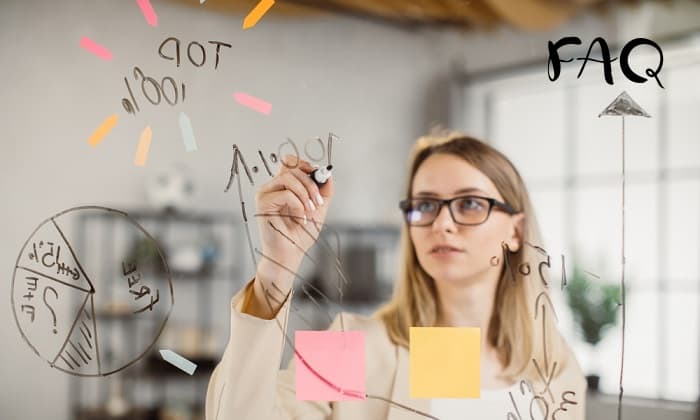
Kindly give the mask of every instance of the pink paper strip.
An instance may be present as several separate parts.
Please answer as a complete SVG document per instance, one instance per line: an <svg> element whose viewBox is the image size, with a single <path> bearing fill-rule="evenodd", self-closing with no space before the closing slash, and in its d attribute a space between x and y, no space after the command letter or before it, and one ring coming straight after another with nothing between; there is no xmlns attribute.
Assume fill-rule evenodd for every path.
<svg viewBox="0 0 700 420"><path fill-rule="evenodd" d="M267 102L263 100L247 94L242 92L238 92L233 94L234 98L238 103L265 115L269 115L272 107L271 103Z"/></svg>
<svg viewBox="0 0 700 420"><path fill-rule="evenodd" d="M158 18L149 0L136 0L147 22L152 26L156 27L158 24Z"/></svg>
<svg viewBox="0 0 700 420"><path fill-rule="evenodd" d="M95 42L91 39L85 36L80 40L80 46L95 55L104 60L109 61L113 58L111 52L105 47Z"/></svg>

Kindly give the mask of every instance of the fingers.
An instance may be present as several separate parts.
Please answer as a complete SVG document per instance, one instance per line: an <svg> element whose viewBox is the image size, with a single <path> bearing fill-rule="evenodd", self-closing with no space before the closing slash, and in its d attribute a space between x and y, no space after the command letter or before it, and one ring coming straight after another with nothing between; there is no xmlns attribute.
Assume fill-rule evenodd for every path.
<svg viewBox="0 0 700 420"><path fill-rule="evenodd" d="M319 190L321 197L325 200L332 198L332 197L334 193L334 183L332 175L325 183L317 187Z"/></svg>
<svg viewBox="0 0 700 420"><path fill-rule="evenodd" d="M282 166L277 176L270 182L264 185L260 190L261 193L265 193L287 189L294 191L303 202L304 206L310 211L315 211L317 207L322 206L325 201L324 197L330 197L330 193L332 189L326 188L323 194L317 184L309 176L316 168L306 161L297 158L291 155L286 155L282 160L289 165L293 163L297 164L297 168L290 168ZM305 194L298 190L298 183L300 183L306 191ZM290 175L294 177L298 182L297 184Z"/></svg>
<svg viewBox="0 0 700 420"><path fill-rule="evenodd" d="M289 217L291 223L305 224L315 219L314 214L318 214L321 221L325 213L325 207L333 193L333 183L332 178L320 186L309 176L317 167L293 155L286 155L283 159L284 165L280 169L277 175L268 182L262 185L256 194L256 201L259 209L273 209L281 215ZM323 213L315 213L320 209L324 209Z"/></svg>
<svg viewBox="0 0 700 420"><path fill-rule="evenodd" d="M311 202L312 211L315 211L316 206L320 207L324 204L324 200L320 193L319 187L312 179L307 172L300 169L296 169L289 172L289 173L302 183L304 187L307 191Z"/></svg>
<svg viewBox="0 0 700 420"><path fill-rule="evenodd" d="M281 160L282 164L279 170L278 174L288 171L296 169L300 169L307 173L311 173L315 169L313 165L309 162L299 158L298 156L292 155L285 155Z"/></svg>
<svg viewBox="0 0 700 420"><path fill-rule="evenodd" d="M317 185L308 175L318 168L318 165L313 165L309 162L299 158L294 155L285 155L282 159L283 164L280 168L279 173L291 172L301 180L307 188L312 198L317 206L322 206L326 200L332 197L334 192L334 184L331 176L325 184Z"/></svg>
<svg viewBox="0 0 700 420"><path fill-rule="evenodd" d="M280 190L260 196L255 196L260 210L260 203L263 202L266 209L261 209L261 213L257 216L269 217L270 216L279 216L291 222L305 225L308 220L306 216L306 209L295 193L290 190Z"/></svg>
<svg viewBox="0 0 700 420"><path fill-rule="evenodd" d="M295 193L291 191L284 191L279 193L277 199L280 200L276 203L282 208L281 214L288 217L292 223L293 222L300 224L307 224L307 218L305 212L305 208L299 200Z"/></svg>
<svg viewBox="0 0 700 420"><path fill-rule="evenodd" d="M296 176L290 172L286 172L277 176L261 187L258 193L258 199L261 200L265 195L270 194L287 191L293 193L300 206L310 212L315 211L316 207L311 200L312 194L316 194L314 192L310 192L305 184ZM274 203L278 205L282 203Z"/></svg>

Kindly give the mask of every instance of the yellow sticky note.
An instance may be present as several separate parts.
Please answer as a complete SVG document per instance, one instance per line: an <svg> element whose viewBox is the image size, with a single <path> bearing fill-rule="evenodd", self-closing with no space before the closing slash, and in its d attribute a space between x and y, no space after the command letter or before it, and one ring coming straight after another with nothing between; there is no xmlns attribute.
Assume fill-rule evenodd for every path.
<svg viewBox="0 0 700 420"><path fill-rule="evenodd" d="M410 398L480 398L480 328L444 327L411 327L409 342Z"/></svg>

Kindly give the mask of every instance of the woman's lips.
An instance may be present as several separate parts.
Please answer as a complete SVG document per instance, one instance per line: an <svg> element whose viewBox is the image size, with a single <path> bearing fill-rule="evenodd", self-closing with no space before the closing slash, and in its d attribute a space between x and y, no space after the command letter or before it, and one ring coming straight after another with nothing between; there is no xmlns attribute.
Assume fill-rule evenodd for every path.
<svg viewBox="0 0 700 420"><path fill-rule="evenodd" d="M464 252L455 248L447 247L439 247L439 248L432 250L430 253L431 256L442 258L449 257L453 257L459 254L463 253Z"/></svg>

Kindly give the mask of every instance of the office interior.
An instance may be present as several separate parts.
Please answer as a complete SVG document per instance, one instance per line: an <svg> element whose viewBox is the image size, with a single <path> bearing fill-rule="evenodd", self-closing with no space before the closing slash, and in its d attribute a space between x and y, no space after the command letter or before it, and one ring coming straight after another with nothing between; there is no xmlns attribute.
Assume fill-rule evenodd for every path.
<svg viewBox="0 0 700 420"><path fill-rule="evenodd" d="M700 2L688 0L642 1L559 0L338 1L278 0L253 28L241 28L257 1L150 0L158 25L149 24L137 1L85 0L3 0L0 4L0 50L4 85L0 107L2 134L0 253L3 304L0 333L5 346L0 371L0 407L3 419L202 419L207 381L228 340L229 299L255 275L252 254L243 209L254 212L255 192L280 165L271 158L297 149L302 158L325 163L330 142L336 191L327 220L326 247L317 247L303 264L288 331L325 328L339 310L369 314L391 295L395 279L402 219L397 203L403 197L410 147L419 136L444 129L458 130L492 144L512 159L527 183L543 234L542 246L551 257L550 288L560 328L590 379L587 419L617 416L623 332L619 315L594 338L584 336L575 303L595 305L584 296L573 296L564 283L584 278L596 285L620 285L624 243L626 312L623 409L627 419L699 419L700 367L700 130ZM23 285L16 268L37 228L58 214L81 259L94 270L90 277L101 298L85 316L98 318L106 375L79 376L51 366L22 330L27 317L14 289ZM150 253L155 264L147 269L166 280L159 296L166 312L152 311L151 324L131 323L126 309L111 297L130 295L125 283L100 269L133 253ZM598 115L625 91L648 116L622 117ZM162 361L158 349L170 349L198 364L191 376ZM582 42L560 47L561 71L553 81L548 43L575 36ZM148 77L164 86L168 77L179 97L156 101L154 88L141 86ZM622 51L637 37L655 42L627 49L630 66L645 82L634 81L621 69ZM252 172L228 186L236 147ZM266 100L272 109L266 114L243 106L235 96L242 93ZM119 121L97 145L88 140L102 121L115 114ZM111 59L100 59L79 45L85 36L110 49ZM341 281L331 255L338 256L347 279L341 303L336 287ZM134 162L146 126L152 135L146 157ZM583 57L601 58L603 42L610 52L610 83L606 80L604 63ZM192 128L197 145L182 139L183 114ZM67 298L53 302L59 315L76 302ZM48 327L41 340L55 338ZM625 193L623 238L623 159ZM283 364L293 355L286 349Z"/></svg>

